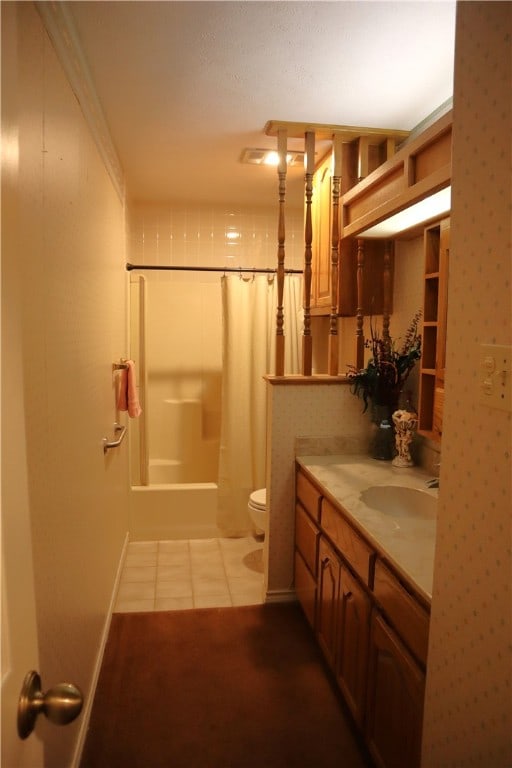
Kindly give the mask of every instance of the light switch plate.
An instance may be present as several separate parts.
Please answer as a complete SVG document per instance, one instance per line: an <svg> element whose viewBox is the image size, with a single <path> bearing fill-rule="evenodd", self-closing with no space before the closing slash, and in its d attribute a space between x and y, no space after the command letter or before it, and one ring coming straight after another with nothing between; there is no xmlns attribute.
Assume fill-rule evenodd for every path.
<svg viewBox="0 0 512 768"><path fill-rule="evenodd" d="M480 403L492 408L508 411L512 411L512 347L504 345L480 344Z"/></svg>

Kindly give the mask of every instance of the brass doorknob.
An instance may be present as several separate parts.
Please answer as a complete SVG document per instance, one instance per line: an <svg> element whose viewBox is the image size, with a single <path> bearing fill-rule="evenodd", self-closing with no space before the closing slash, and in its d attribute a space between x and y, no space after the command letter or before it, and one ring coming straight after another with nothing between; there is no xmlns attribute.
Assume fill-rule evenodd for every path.
<svg viewBox="0 0 512 768"><path fill-rule="evenodd" d="M83 695L77 687L69 683L60 683L43 694L41 688L41 678L37 672L31 671L25 677L18 702L17 725L19 738L25 739L32 733L38 714L43 713L53 724L65 725L71 722L80 714L83 704Z"/></svg>

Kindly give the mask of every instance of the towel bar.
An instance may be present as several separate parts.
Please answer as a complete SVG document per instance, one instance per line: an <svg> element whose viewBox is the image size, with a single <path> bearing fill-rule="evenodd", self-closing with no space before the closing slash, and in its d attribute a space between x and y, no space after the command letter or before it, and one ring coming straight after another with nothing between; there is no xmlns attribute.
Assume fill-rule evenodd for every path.
<svg viewBox="0 0 512 768"><path fill-rule="evenodd" d="M112 364L112 368L113 372L120 370L125 370L128 368L128 364L125 360L121 359L121 362Z"/></svg>
<svg viewBox="0 0 512 768"><path fill-rule="evenodd" d="M119 424L115 423L114 428L115 433L120 433L116 440L109 440L107 437L103 438L103 450L106 454L108 450L119 446L123 440L126 432L127 427Z"/></svg>

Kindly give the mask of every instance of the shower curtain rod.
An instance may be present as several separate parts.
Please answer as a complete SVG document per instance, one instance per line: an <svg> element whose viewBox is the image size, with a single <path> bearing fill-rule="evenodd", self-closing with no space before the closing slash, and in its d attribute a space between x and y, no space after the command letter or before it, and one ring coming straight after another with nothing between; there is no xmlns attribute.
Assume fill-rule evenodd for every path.
<svg viewBox="0 0 512 768"><path fill-rule="evenodd" d="M275 274L279 270L272 268L258 268L236 267L203 267L167 265L142 265L126 263L126 271L139 270L156 270L181 271L223 272L244 273L252 273ZM304 270L292 269L284 269L285 274L302 274Z"/></svg>

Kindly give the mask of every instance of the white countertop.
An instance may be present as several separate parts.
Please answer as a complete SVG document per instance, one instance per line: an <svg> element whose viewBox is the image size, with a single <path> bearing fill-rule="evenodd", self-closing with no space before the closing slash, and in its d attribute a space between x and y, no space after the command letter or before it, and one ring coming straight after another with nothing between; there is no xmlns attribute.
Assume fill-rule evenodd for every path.
<svg viewBox="0 0 512 768"><path fill-rule="evenodd" d="M406 468L395 467L389 462L384 462L359 455L309 455L297 456L297 462L308 471L333 499L341 504L354 525L375 548L430 602L432 591L436 529L436 519L398 516L383 513L365 504L360 497L361 492L370 486L381 485L396 485L420 489L437 498L437 489L428 489L426 484L433 476L416 467Z"/></svg>

